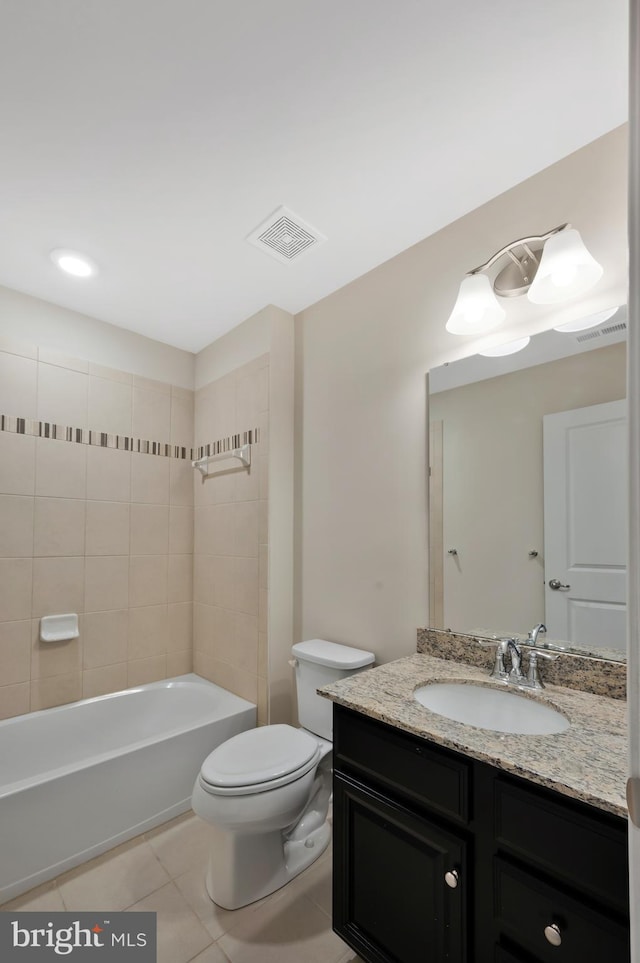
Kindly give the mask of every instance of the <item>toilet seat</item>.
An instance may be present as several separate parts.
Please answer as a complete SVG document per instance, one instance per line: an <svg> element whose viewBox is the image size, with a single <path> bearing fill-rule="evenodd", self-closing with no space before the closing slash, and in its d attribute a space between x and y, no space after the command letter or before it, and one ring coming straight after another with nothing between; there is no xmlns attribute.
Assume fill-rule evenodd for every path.
<svg viewBox="0 0 640 963"><path fill-rule="evenodd" d="M289 784L303 776L316 766L322 754L318 741L304 731L287 725L277 724L246 731L229 739L209 755L203 763L200 774L200 783L203 789L212 795L243 795L265 791Z"/></svg>

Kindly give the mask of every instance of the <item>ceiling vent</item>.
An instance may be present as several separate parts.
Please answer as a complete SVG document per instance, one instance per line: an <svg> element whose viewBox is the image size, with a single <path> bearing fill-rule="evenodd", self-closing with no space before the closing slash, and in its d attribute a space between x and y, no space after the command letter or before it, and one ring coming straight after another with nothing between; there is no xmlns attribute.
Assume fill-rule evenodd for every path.
<svg viewBox="0 0 640 963"><path fill-rule="evenodd" d="M250 243L272 256L283 263L289 263L300 258L304 254L317 247L326 240L325 236L288 209L281 206L246 238Z"/></svg>
<svg viewBox="0 0 640 963"><path fill-rule="evenodd" d="M626 331L627 327L627 323L623 321L594 330L588 331L576 337L576 341L581 343L592 339L615 334Z"/></svg>
<svg viewBox="0 0 640 963"><path fill-rule="evenodd" d="M619 332L626 331L627 327L626 322L620 322L618 323L601 328L601 333L604 335L614 334Z"/></svg>

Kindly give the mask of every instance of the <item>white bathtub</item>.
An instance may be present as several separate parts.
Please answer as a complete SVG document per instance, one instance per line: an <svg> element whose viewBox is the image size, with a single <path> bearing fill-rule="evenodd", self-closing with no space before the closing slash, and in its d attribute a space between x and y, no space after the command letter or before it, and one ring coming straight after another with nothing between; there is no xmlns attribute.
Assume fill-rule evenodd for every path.
<svg viewBox="0 0 640 963"><path fill-rule="evenodd" d="M0 721L0 904L104 851L189 809L195 777L206 755L229 737L256 725L256 706L193 674Z"/></svg>

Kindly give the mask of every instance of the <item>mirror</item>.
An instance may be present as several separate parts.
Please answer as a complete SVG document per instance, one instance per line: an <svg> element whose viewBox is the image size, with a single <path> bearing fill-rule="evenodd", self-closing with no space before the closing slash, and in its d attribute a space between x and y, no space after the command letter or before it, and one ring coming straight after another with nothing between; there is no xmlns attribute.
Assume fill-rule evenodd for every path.
<svg viewBox="0 0 640 963"><path fill-rule="evenodd" d="M599 327L572 333L547 331L532 337L524 351L498 358L475 355L429 371L430 512L430 626L483 636L525 635L538 622L548 623L548 633L540 641L557 643L567 649L625 659L626 471L626 435L624 408L626 369L626 311L624 307ZM600 587L586 590L578 585L588 558L598 558L595 568L609 584L615 574L618 587L608 598ZM549 443L559 425L582 417L588 415L588 427L572 428L566 451ZM557 513L569 484L566 478L577 478L591 490L573 496L565 517ZM569 561L557 566L557 532L569 533ZM617 455L595 418L615 425ZM623 413L616 422L610 412Z"/></svg>

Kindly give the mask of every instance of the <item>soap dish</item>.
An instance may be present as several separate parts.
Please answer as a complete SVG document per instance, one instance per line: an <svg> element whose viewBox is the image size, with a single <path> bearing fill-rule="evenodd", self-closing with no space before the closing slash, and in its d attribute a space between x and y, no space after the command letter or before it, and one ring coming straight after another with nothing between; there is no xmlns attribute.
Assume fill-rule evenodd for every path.
<svg viewBox="0 0 640 963"><path fill-rule="evenodd" d="M74 613L46 616L42 617L40 621L40 640L44 642L54 642L74 639L79 637L78 620L78 615Z"/></svg>

